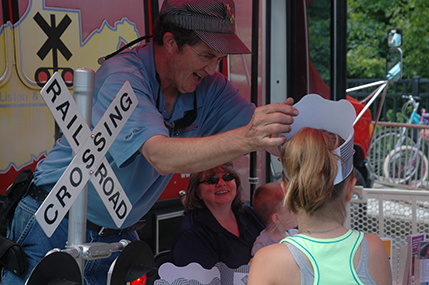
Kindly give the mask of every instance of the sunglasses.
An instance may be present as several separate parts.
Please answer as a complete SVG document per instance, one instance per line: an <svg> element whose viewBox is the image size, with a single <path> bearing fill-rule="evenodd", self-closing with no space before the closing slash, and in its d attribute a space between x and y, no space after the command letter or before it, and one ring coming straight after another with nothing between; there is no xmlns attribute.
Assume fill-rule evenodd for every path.
<svg viewBox="0 0 429 285"><path fill-rule="evenodd" d="M220 179L219 177L215 176L199 182L199 184L204 183L211 184L209 185L214 185L218 183ZM231 173L229 173L222 176L223 181L227 182L231 181L235 179L235 175Z"/></svg>

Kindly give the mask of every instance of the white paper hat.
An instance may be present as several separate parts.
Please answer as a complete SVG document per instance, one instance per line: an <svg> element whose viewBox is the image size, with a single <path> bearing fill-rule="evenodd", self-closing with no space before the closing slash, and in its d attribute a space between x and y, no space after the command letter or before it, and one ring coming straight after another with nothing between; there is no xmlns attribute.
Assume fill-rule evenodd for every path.
<svg viewBox="0 0 429 285"><path fill-rule="evenodd" d="M335 133L342 137L346 141L332 152L343 159L337 159L338 171L333 185L335 185L343 181L351 172L353 168L354 140L354 134L353 123L356 117L355 109L349 101L343 99L338 101L327 100L316 94L307 94L299 102L293 105L300 113L294 119L291 132L283 134L289 141L301 128L308 127L318 129L323 129L330 132Z"/></svg>

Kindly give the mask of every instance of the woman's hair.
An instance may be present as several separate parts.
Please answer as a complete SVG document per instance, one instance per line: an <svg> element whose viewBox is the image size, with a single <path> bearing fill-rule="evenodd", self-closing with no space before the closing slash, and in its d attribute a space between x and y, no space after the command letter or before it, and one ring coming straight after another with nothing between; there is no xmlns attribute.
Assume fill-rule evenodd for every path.
<svg viewBox="0 0 429 285"><path fill-rule="evenodd" d="M185 44L192 46L198 44L201 40L193 30L184 29L179 27L175 24L168 22L163 21L162 17L159 17L156 21L153 28L153 39L156 44L163 47L163 37L166 32L169 32L173 34L175 39L178 46L180 52Z"/></svg>
<svg viewBox="0 0 429 285"><path fill-rule="evenodd" d="M200 191L200 182L208 178L216 175L214 168L208 170L196 173L191 174L190 176L186 194L182 201L184 206L184 212L187 216L191 211L196 209L205 207L204 200L200 199L198 195ZM236 188L236 195L232 203L232 209L239 214L243 213L244 209L244 202L242 198L242 187L240 178L233 166L232 162L228 162L219 166L223 171L234 174L235 178Z"/></svg>
<svg viewBox="0 0 429 285"><path fill-rule="evenodd" d="M335 149L344 143L344 139L337 135L323 130L315 129L306 127L297 132L284 146L281 153L281 162L289 177L288 188L285 199L285 203L290 210L296 214L301 208L311 216L317 211L322 211L325 216L334 218L338 218L338 215L345 217L345 191L343 191L349 180L353 177L353 173L342 182L334 186L334 181L337 174L337 159L342 159L331 151ZM330 207L325 207L328 203Z"/></svg>

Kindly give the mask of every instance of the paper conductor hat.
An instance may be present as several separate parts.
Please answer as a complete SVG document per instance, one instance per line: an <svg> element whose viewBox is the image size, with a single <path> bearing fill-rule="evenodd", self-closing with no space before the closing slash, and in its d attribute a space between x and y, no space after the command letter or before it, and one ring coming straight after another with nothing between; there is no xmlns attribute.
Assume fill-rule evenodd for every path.
<svg viewBox="0 0 429 285"><path fill-rule="evenodd" d="M317 94L307 94L299 102L293 105L299 112L298 116L294 117L294 121L291 126L292 130L288 133L282 134L286 137L288 142L301 128L308 127L316 129L322 129L337 134L346 141L332 152L342 158L337 160L338 170L337 175L334 181L334 185L338 184L344 180L351 172L353 168L354 140L354 134L353 123L356 117L356 113L354 108L350 102L344 99L337 101L326 100Z"/></svg>

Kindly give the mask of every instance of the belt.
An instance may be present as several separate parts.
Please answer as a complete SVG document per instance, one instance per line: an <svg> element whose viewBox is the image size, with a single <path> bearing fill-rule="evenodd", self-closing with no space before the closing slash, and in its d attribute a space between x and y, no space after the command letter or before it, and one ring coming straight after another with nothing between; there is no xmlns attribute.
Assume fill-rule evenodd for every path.
<svg viewBox="0 0 429 285"><path fill-rule="evenodd" d="M106 237L119 234L123 232L132 231L136 231L142 228L145 224L145 220L140 220L135 224L127 228L123 229L110 229L105 227L99 226L87 220L87 229L93 231L97 232L99 236L104 236ZM42 204L45 199L49 193L40 187L37 186L32 182L26 195L28 195L41 204ZM68 214L67 212L66 218L68 218Z"/></svg>

